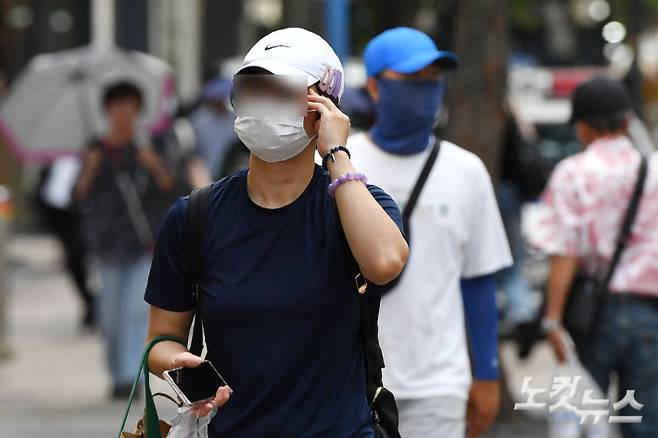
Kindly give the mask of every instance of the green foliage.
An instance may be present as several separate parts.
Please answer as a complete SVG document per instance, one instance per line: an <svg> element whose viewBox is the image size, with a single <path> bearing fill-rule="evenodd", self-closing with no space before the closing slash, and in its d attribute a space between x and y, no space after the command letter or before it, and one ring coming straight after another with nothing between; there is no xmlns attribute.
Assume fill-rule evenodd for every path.
<svg viewBox="0 0 658 438"><path fill-rule="evenodd" d="M658 14L658 0L644 0L644 5L647 9L649 13L651 13Z"/></svg>
<svg viewBox="0 0 658 438"><path fill-rule="evenodd" d="M541 0L510 0L511 25L526 30L533 30L541 27L542 23L538 9L541 3Z"/></svg>

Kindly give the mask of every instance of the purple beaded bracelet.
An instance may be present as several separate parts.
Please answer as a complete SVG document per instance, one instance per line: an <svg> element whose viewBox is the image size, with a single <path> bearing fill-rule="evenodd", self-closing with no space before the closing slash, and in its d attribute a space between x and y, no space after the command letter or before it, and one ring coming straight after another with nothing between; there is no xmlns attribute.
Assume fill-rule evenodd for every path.
<svg viewBox="0 0 658 438"><path fill-rule="evenodd" d="M334 197L336 191L339 186L349 181L359 181L366 185L367 181L367 176L361 173L355 173L349 172L332 181L328 187L328 194L332 197Z"/></svg>

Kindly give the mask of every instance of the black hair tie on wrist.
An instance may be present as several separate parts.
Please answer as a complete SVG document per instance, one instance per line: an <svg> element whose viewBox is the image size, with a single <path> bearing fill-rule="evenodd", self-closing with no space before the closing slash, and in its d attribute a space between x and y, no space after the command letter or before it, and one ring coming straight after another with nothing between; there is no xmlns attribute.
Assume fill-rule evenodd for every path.
<svg viewBox="0 0 658 438"><path fill-rule="evenodd" d="M322 159L322 165L323 169L328 171L328 170L327 164L330 157L333 163L334 162L336 161L335 154L340 151L341 151L345 152L348 156L349 159L351 159L351 155L350 151L344 146L340 145L332 148Z"/></svg>

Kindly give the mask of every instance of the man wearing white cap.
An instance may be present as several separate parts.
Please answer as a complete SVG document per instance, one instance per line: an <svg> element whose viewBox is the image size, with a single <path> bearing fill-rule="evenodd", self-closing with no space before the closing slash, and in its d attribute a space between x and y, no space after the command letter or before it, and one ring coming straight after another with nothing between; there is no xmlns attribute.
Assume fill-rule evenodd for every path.
<svg viewBox="0 0 658 438"><path fill-rule="evenodd" d="M366 377L360 330L359 301L354 282L354 262L371 283L385 284L401 273L409 251L402 235L400 213L392 199L377 187L365 184L366 178L353 167L345 144L349 133L349 119L335 107L343 92L343 69L335 53L323 39L307 30L291 28L269 33L250 50L234 81L235 131L251 152L249 167L213 184L210 196L200 302L209 359L231 386L218 389L215 400L200 407L201 416L221 405L210 425L209 437L375 437L375 430L366 395ZM187 197L174 204L159 234L145 298L151 305L149 337L171 335L186 339L196 306L189 287L183 237ZM165 370L178 367L196 367L202 361L176 342L159 343L149 356L150 369L159 376ZM313 162L316 149L324 158L324 169ZM302 78L301 106L296 83Z"/></svg>
<svg viewBox="0 0 658 438"><path fill-rule="evenodd" d="M411 251L409 263L399 281L382 299L379 323L381 344L387 366L384 370L384 382L398 398L401 435L406 438L444 437L451 438L463 437L467 427L469 438L473 438L485 431L496 417L499 399L497 352L497 312L495 300L495 272L511 264L510 252L489 176L481 160L471 153L449 142L435 140L432 130L440 112L444 91L443 72L457 67L457 56L453 53L439 50L429 36L415 29L400 27L383 32L368 43L364 55L368 79L368 91L375 104L376 120L370 131L352 136L348 145L360 170L365 169L372 181L383 186L404 209L403 217ZM464 325L468 326L473 356L472 372L469 361Z"/></svg>

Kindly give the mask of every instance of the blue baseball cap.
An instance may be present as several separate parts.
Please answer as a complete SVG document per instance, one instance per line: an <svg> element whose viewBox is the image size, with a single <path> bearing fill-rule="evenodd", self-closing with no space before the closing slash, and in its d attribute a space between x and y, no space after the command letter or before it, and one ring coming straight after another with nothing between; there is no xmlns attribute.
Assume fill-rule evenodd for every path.
<svg viewBox="0 0 658 438"><path fill-rule="evenodd" d="M432 39L426 34L419 30L407 27L397 27L383 32L371 40L366 46L364 53L364 62L368 76L374 76L386 69L390 69L398 73L407 74L416 72L435 62L444 69L453 69L457 67L459 62L457 55L449 51L440 51Z"/></svg>

